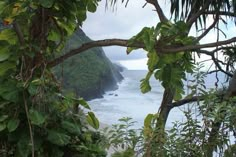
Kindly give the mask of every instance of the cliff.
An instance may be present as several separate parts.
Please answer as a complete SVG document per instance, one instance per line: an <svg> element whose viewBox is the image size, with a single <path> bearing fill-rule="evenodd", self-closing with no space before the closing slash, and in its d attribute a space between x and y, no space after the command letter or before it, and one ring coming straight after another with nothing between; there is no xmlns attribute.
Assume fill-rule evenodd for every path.
<svg viewBox="0 0 236 157"><path fill-rule="evenodd" d="M102 48L94 48L87 51L77 55L67 60L62 64L55 68L55 73L59 80L61 80L63 87L67 91L71 91L75 92L78 96L82 97L87 100L95 98L102 97L105 91L118 89L117 83L124 79L120 73L120 69L121 70L119 66L113 64L106 56ZM82 43L86 42L91 41L79 27L67 42L65 48L65 53L72 49L79 47Z"/></svg>

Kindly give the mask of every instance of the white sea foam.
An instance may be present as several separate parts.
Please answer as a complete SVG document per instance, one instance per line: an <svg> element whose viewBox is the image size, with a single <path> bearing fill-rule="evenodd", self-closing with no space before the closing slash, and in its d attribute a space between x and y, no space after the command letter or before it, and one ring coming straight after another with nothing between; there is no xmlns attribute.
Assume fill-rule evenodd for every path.
<svg viewBox="0 0 236 157"><path fill-rule="evenodd" d="M91 107L94 112L101 122L111 125L117 123L119 118L126 117L132 117L134 121L137 121L135 127L140 128L143 126L143 121L147 114L152 113L156 113L158 110L162 99L163 89L160 83L153 78L151 79L150 83L152 87L152 91L146 94L142 94L139 87L140 85L140 80L145 77L147 71L141 71L127 70L122 73L125 79L119 84L119 88L117 90L108 92L104 94L104 98L96 99L89 101ZM176 108L172 109L169 115L167 123L167 128L171 127L173 122L177 121L181 121L185 120L185 118L182 111L188 108L184 106L180 108ZM215 81L211 79L207 79L206 82L209 87L214 87ZM223 79L223 77L220 78Z"/></svg>

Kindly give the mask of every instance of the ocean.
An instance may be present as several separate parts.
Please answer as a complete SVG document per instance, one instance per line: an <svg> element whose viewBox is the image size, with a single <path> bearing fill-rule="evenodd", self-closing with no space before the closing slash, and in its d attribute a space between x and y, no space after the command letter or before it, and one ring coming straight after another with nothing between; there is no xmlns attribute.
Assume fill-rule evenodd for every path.
<svg viewBox="0 0 236 157"><path fill-rule="evenodd" d="M90 104L91 108L101 122L108 125L117 124L119 119L123 117L130 117L136 122L134 128L140 128L143 126L144 118L150 113L156 113L158 110L162 99L162 95L164 90L160 83L152 77L150 82L152 89L149 93L142 94L140 90L140 80L145 77L147 71L143 70L126 70L122 72L124 79L118 86L119 86L118 90L106 92L103 96L103 98L94 99L88 102ZM166 127L169 128L173 125L173 122L178 121L186 121L184 116L183 111L188 109L189 105L185 105L180 107L172 109L169 115ZM215 74L212 74L206 78L205 81L207 88L215 88L215 83L216 81ZM220 82L222 82L218 84L221 85L224 81L224 75L219 75ZM196 108L191 108L194 110ZM187 82L184 83L187 84Z"/></svg>

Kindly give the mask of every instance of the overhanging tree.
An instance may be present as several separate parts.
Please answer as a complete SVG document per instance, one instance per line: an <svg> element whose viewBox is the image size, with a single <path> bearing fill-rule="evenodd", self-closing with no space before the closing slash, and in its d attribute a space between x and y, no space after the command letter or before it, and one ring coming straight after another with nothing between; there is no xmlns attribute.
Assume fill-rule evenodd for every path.
<svg viewBox="0 0 236 157"><path fill-rule="evenodd" d="M208 72L211 73L220 71L232 78L234 69L235 47L234 45L236 38L227 39L219 41L220 34L225 35L225 30L222 28L229 23L233 23L235 19L235 1L198 1L194 0L190 1L180 1L170 0L171 6L170 10L172 17L168 18L165 15L157 0L147 0L144 6L148 4L153 6L160 20L156 27L145 27L136 35L129 40L119 39L110 39L95 41L90 43L86 43L79 48L68 53L50 62L49 65L55 65L61 62L65 59L78 53L82 52L87 49L98 46L109 46L114 45L127 47L127 53L130 53L134 49L141 48L147 51L148 61L148 67L149 71L145 79L142 80L141 87L142 92L145 93L151 90L149 83L150 76L154 74L157 80L161 81L163 86L165 89L159 111L159 119L157 122L157 127L161 127L163 129L171 109L194 101L200 101L204 98L200 95L191 95L193 97L181 99L184 92L183 84L183 80L186 80L186 73L192 73L195 62L194 61L194 55L199 55L204 54L210 56L216 68L215 70ZM216 40L208 43L200 44L201 40L213 30L215 30L217 34ZM212 128L208 142L212 143L212 140L218 132L221 122L213 122ZM192 36L189 33L191 29L195 29L201 35L197 36ZM211 155L216 144L211 144L207 155ZM113 0L106 3L113 5L117 4L117 0ZM224 60L218 57L219 53L224 56ZM212 19L212 23L207 23L207 19ZM214 50L207 50L203 48L211 48ZM128 1L126 1L127 6Z"/></svg>
<svg viewBox="0 0 236 157"><path fill-rule="evenodd" d="M160 20L156 27L145 27L135 36L129 40L121 39L108 39L95 41L83 44L82 46L77 49L71 51L64 55L53 60L48 63L49 66L54 66L61 63L64 60L74 55L93 47L104 46L110 46L114 45L127 47L127 53L130 53L134 49L142 48L148 52L148 66L149 72L141 85L141 89L144 93L149 91L150 87L148 84L148 80L152 74L155 74L156 78L161 81L167 93L172 93L167 91L170 87L174 93L170 94L168 99L170 105L174 99L179 100L183 91L183 86L182 81L185 77L186 72L192 72L194 61L193 54L204 54L209 56L210 55L218 70L213 72L221 71L227 75L227 76L232 77L233 64L234 62L233 57L235 37L221 41L218 39L209 43L199 44L203 37L207 36L211 30L216 30L216 33L225 35L222 24L227 25L227 22L234 22L235 14L235 1L183 1L176 1L174 0L170 1L171 5L170 9L172 16L168 19L164 14L157 0L147 0L145 5L148 4L153 5ZM168 105L165 105L167 100L163 99L160 112L163 113L164 122L166 121L168 110ZM196 29L197 32L201 32L199 36L193 37L189 33L191 29ZM217 58L216 54L220 52L227 58L224 62ZM210 18L214 20L208 27L206 21L206 20ZM109 1L111 5L115 5L118 2L115 0ZM203 48L214 48L214 50L208 51ZM176 80L172 80L172 75L176 76ZM175 72L178 74L173 74Z"/></svg>
<svg viewBox="0 0 236 157"><path fill-rule="evenodd" d="M236 37L220 41L216 40L209 43L200 44L201 40L214 28L218 34L223 33L222 24L227 25L227 22L234 22L236 1L222 0L217 1L207 0L170 0L171 6L170 10L172 17L167 18L164 13L157 0L146 0L146 5L152 5L157 13L160 20L155 27L145 27L136 35L130 39L106 39L82 44L79 48L66 53L65 55L55 58L56 54L62 50L64 42L67 36L71 34L77 25L81 25L86 18L86 11L95 12L98 1L94 0L85 1L72 1L50 0L29 1L13 0L0 2L1 18L8 27L1 31L0 35L1 45L0 64L1 86L0 90L1 102L1 113L2 113L0 129L2 134L6 133L10 136L14 135L16 129L28 128L30 137L12 140L16 147L10 147L9 139L1 136L5 147L10 152L23 150L20 146L24 146L27 151L26 156L30 155L34 156L35 152L41 151L47 152L49 157L52 150L43 149L37 149L35 139L37 137L44 137L43 142L47 141L49 146L54 148L58 154L62 155L65 151L63 146L67 147L73 140L72 136L75 132L77 126L72 125L73 117L64 122L60 120L69 112L63 112L65 108L71 108L66 105L73 106L79 104L86 106L83 101L78 101L75 99L62 97L52 73L51 68L61 63L66 59L75 55L81 53L90 48L101 46L110 46L114 45L127 47L127 53L131 53L132 50L141 48L147 51L148 61L148 75L142 80L141 89L143 93L150 91L149 79L153 75L160 81L165 89L162 102L158 112L157 121L154 134L150 143L150 147L147 148L146 156L150 156L161 155L155 153L152 147L155 142L161 144L165 142L160 135L164 135L165 124L171 109L185 104L190 102L203 100L204 96L193 93L192 97L183 98L184 90L183 80L186 80L186 73L192 73L195 65L194 56L204 54L209 55L217 68L213 72L221 71L230 77L233 75L235 56L235 47ZM216 145L211 141L218 133L222 121L216 120L213 124L208 140L209 148L206 154L211 156ZM56 123L55 119L67 126L69 125L75 127L75 130L68 130L58 125L52 125ZM91 112L88 116L88 122L97 127L96 119ZM195 29L200 32L200 36L191 36L189 33L191 29ZM69 150L74 152L83 148L70 145ZM222 53L226 59L222 61L217 56L218 53ZM44 115L56 113L51 119L47 119ZM208 27L207 18L213 19L213 21ZM113 5L118 1L112 0L106 3ZM59 127L59 132L53 129L53 127ZM30 141L30 150L26 143ZM210 51L203 48L214 48ZM62 111L62 115L55 111ZM25 155L21 151L17 154ZM121 0L127 4L129 2ZM165 150L160 144L161 149ZM42 141L39 145L42 147ZM22 138L26 134L22 134Z"/></svg>

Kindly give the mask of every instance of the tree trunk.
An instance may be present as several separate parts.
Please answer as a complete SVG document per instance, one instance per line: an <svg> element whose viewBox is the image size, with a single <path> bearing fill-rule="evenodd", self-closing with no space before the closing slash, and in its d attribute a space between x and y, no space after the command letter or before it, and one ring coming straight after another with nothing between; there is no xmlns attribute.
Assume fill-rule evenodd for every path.
<svg viewBox="0 0 236 157"><path fill-rule="evenodd" d="M217 121L219 122L213 122L211 131L207 142L207 146L205 147L207 147L206 151L207 149L206 155L207 157L211 157L213 156L214 148L216 147L217 143L216 144L217 140L217 139L219 132L220 127L222 122L220 121L221 122Z"/></svg>
<svg viewBox="0 0 236 157"><path fill-rule="evenodd" d="M165 139L165 127L166 123L169 113L172 108L170 105L172 103L174 96L174 92L175 90L168 88L169 89L165 89L163 96L162 102L158 112L159 113L159 117L158 117L153 135L153 136L149 144L149 147L147 152L146 155L145 153L146 157L160 157L165 156L165 151L164 147Z"/></svg>
<svg viewBox="0 0 236 157"><path fill-rule="evenodd" d="M175 93L173 92L176 90L172 89L168 88L169 89L165 89L163 96L162 102L158 112L159 114L159 120L165 129L166 122L168 118L169 113L172 108L171 106L174 96Z"/></svg>

